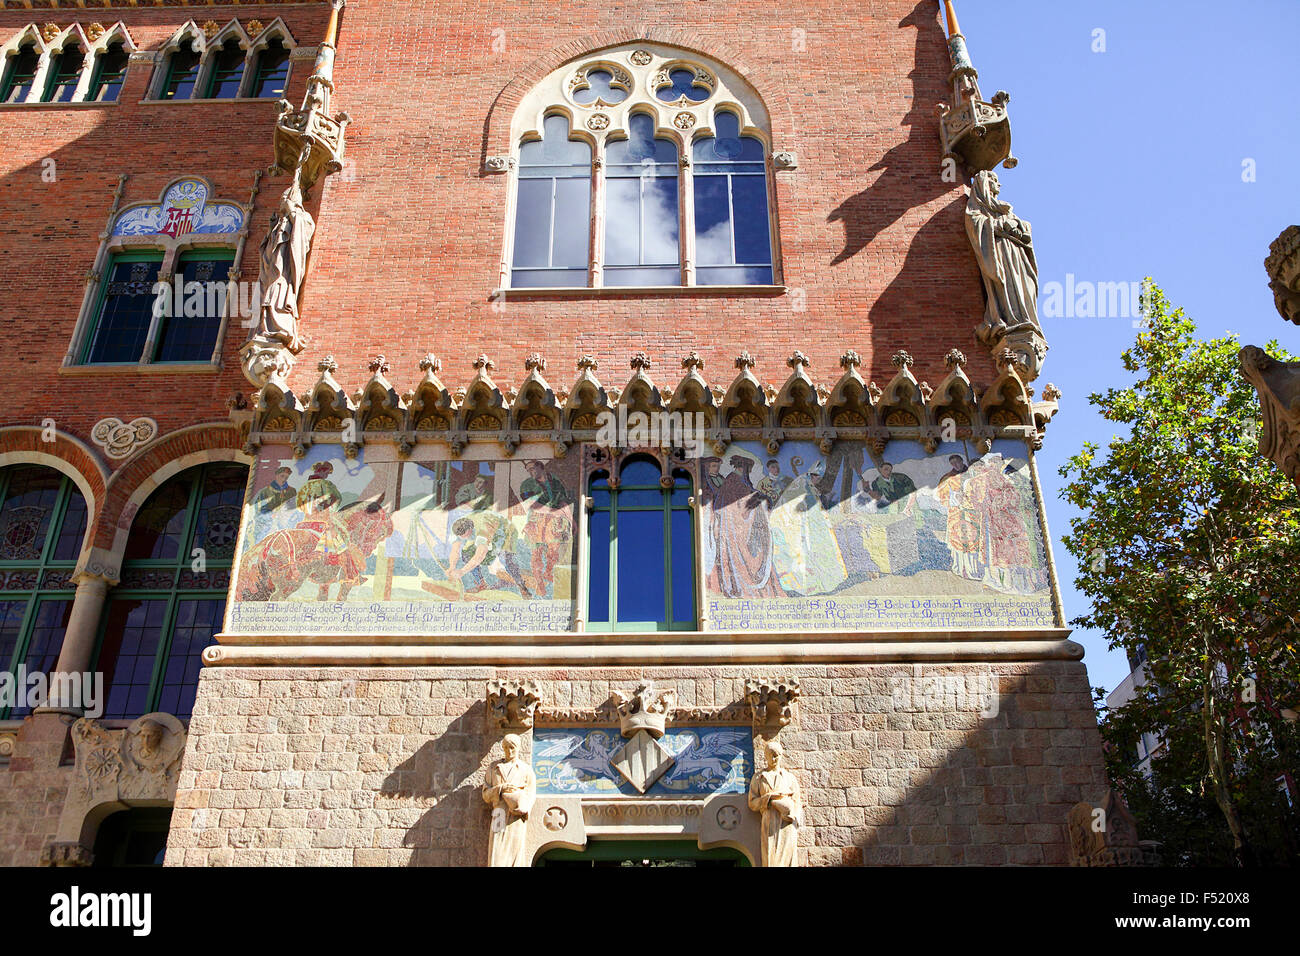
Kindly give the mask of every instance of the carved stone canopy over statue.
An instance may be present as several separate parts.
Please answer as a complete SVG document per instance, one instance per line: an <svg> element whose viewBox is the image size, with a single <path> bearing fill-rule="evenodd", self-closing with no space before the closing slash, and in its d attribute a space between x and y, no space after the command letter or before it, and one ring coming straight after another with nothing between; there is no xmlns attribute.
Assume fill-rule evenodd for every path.
<svg viewBox="0 0 1300 956"><path fill-rule="evenodd" d="M1038 268L1033 247L1030 224L1014 214L1012 206L1000 200L1000 183L996 173L982 170L974 178L967 206L967 231L980 266L987 296L985 319L976 332L982 341L992 346L1009 333L1026 330L1042 333L1037 311L1038 285Z"/></svg>
<svg viewBox="0 0 1300 956"><path fill-rule="evenodd" d="M527 822L536 798L536 778L530 766L520 755L521 742L519 737L509 733L503 740L504 760L495 764L489 769L482 793L484 801L491 806L489 845L489 866L527 866Z"/></svg>

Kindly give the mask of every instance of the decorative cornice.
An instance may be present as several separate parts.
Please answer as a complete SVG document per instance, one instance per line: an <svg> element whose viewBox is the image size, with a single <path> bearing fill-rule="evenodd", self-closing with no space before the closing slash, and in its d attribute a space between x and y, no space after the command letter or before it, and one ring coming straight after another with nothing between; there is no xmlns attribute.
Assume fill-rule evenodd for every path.
<svg viewBox="0 0 1300 956"><path fill-rule="evenodd" d="M389 382L384 362L363 387L351 391L334 379L338 364L328 355L318 366L321 376L310 390L298 396L274 380L253 395L250 449L262 444L290 443L304 450L312 444L341 442L343 434L355 435L354 446L375 442L397 444L405 456L418 444L443 443L458 455L471 443L496 442L511 455L526 437L551 441L558 451L596 438L600 416L652 409L703 415L706 442L716 450L736 440L761 440L776 448L784 441L868 440L879 446L892 440L915 441L930 449L955 426L957 436L986 451L994 439L1014 439L1039 447L1060 395L1054 389L1035 404L1024 377L1024 354L1007 347L1000 356L1000 377L983 387L971 383L964 370L965 356L953 348L945 358L945 367L921 382L913 373L914 359L901 349L892 359L897 371L884 390L859 375L860 357L850 349L839 360L843 375L831 383L811 379L807 356L796 351L786 363L792 371L782 385L761 382L754 373L755 359L745 351L735 361L737 373L728 384L706 381L704 360L693 350L680 361L684 373L674 388L658 385L650 378L651 358L640 351L629 360L634 376L622 389L604 387L595 376L599 363L587 354L577 360L579 373L570 388L552 387L541 374L548 365L541 353L530 354L524 364L527 374L517 388L494 382L495 364L484 354L473 363L474 373L460 388L442 383L440 359L429 354L418 364L422 377L413 389L403 392Z"/></svg>

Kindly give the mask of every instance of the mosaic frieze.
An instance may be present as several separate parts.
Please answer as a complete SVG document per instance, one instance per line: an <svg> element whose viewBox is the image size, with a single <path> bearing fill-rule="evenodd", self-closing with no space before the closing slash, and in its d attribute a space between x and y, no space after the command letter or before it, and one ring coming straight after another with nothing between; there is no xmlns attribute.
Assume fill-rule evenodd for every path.
<svg viewBox="0 0 1300 956"><path fill-rule="evenodd" d="M772 455L758 442L737 442L704 462L704 559L711 629L726 630L847 629L857 630L1053 626L1050 575L1031 475L1023 443L1000 441L984 456L967 443L947 443L928 455L915 443L893 442L878 459L860 442L836 442L828 454L810 442L786 442Z"/></svg>

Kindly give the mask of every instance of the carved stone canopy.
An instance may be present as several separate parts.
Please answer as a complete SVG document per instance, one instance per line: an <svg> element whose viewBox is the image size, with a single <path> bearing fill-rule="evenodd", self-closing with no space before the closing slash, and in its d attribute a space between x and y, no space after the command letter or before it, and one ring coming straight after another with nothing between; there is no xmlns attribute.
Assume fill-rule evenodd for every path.
<svg viewBox="0 0 1300 956"><path fill-rule="evenodd" d="M800 688L798 679L778 680L768 678L746 679L745 688L746 700L750 708L755 729L766 736L776 732L793 721L794 705L799 696Z"/></svg>
<svg viewBox="0 0 1300 956"><path fill-rule="evenodd" d="M488 683L487 694L487 710L489 718L504 730L525 730L533 727L537 708L541 701L540 685L534 680L493 680Z"/></svg>

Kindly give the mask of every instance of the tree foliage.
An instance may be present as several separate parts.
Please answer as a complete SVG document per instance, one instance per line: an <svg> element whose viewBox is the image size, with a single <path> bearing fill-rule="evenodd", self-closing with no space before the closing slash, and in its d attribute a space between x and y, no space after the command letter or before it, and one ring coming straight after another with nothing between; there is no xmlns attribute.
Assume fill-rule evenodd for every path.
<svg viewBox="0 0 1300 956"><path fill-rule="evenodd" d="M1123 355L1124 369L1135 376L1134 384L1090 396L1090 403L1121 430L1103 452L1089 442L1060 470L1067 483L1061 494L1080 511L1063 543L1080 564L1076 586L1091 599L1091 609L1073 623L1107 632L1112 648L1123 649L1131 659L1147 659L1149 682L1121 712L1103 714L1103 732L1111 748L1112 778L1146 813L1145 825L1172 813L1182 794L1217 805L1239 863L1252 862L1251 837L1243 821L1259 818L1255 809L1242 813L1247 794L1259 791L1258 775L1277 763L1273 753L1291 739L1285 709L1299 707L1300 501L1295 485L1258 453L1259 409L1256 393L1238 372L1236 336L1198 341L1194 324L1148 281L1147 326ZM1141 731L1157 732L1166 742L1169 758L1158 762L1154 799L1133 773L1133 744Z"/></svg>

